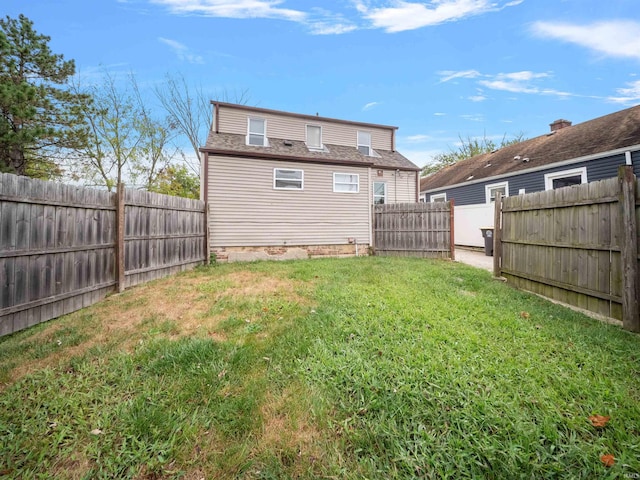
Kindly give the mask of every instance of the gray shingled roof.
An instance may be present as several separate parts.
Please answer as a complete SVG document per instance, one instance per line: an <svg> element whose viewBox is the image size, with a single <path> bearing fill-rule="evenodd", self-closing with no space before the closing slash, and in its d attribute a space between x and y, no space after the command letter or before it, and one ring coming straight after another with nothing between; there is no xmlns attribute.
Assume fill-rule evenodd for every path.
<svg viewBox="0 0 640 480"><path fill-rule="evenodd" d="M503 175L555 163L608 152L619 149L640 145L640 105L582 123L560 129L552 134L547 134L503 148L493 153L482 154L463 160L421 180L421 191L428 191L451 185L463 184L472 176L472 181ZM518 155L520 160L514 160ZM524 158L530 159L525 163Z"/></svg>
<svg viewBox="0 0 640 480"><path fill-rule="evenodd" d="M270 138L268 147L246 145L245 135L235 134L210 132L206 145L200 150L214 154L239 154L264 158L287 159L311 162L349 164L375 167L380 168L389 168L405 170L419 170L421 169L398 152L394 151L376 149L375 153L379 156L367 156L360 153L355 146L353 147L325 144L325 151L310 151L304 141Z"/></svg>

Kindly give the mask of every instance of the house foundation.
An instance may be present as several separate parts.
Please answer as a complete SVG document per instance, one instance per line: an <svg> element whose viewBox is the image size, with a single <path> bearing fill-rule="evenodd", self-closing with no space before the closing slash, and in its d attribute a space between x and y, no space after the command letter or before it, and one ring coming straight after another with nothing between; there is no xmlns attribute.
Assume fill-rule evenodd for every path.
<svg viewBox="0 0 640 480"><path fill-rule="evenodd" d="M258 246L236 247L211 247L211 253L214 254L217 262L255 261L262 260L283 260L306 259L328 257L340 257L363 256L369 255L369 244L343 244L341 245L315 245L293 246Z"/></svg>

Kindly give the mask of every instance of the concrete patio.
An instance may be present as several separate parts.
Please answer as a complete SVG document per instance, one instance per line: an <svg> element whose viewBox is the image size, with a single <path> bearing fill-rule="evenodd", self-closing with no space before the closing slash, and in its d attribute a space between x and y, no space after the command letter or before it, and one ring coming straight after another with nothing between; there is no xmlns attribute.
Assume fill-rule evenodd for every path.
<svg viewBox="0 0 640 480"><path fill-rule="evenodd" d="M484 251L471 249L468 248L456 247L455 252L455 261L463 263L479 268L482 268L491 272L493 272L493 257L485 255Z"/></svg>

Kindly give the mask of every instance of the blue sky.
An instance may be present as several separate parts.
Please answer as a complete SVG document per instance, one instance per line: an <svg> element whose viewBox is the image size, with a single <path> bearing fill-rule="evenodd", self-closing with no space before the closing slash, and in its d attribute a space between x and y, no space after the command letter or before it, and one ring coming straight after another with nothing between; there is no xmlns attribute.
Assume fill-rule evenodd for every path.
<svg viewBox="0 0 640 480"><path fill-rule="evenodd" d="M530 138L548 132L550 122L561 117L578 123L640 103L640 10L638 0L344 0L2 0L2 14L15 17L22 12L34 22L37 32L51 36L51 50L75 61L80 75L91 76L105 69L114 73L134 73L142 89L150 90L168 73L178 73L213 96L248 91L248 104L280 110L398 126L397 149L421 167L435 154L456 147L459 137L484 137L498 141L521 133Z"/></svg>

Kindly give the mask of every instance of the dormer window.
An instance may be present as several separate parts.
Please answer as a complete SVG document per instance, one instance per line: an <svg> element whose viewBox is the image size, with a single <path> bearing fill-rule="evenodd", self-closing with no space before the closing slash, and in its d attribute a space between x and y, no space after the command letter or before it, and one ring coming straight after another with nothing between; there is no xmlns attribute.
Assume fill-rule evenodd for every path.
<svg viewBox="0 0 640 480"><path fill-rule="evenodd" d="M371 145L371 136L370 132L358 131L357 134L357 147L358 151L364 155L368 156L372 156Z"/></svg>
<svg viewBox="0 0 640 480"><path fill-rule="evenodd" d="M306 125L306 144L309 149L314 150L323 150L322 137L322 130L320 126L310 125Z"/></svg>
<svg viewBox="0 0 640 480"><path fill-rule="evenodd" d="M247 145L262 146L268 146L266 134L266 120L261 118L253 118L249 117L248 122L248 126Z"/></svg>

